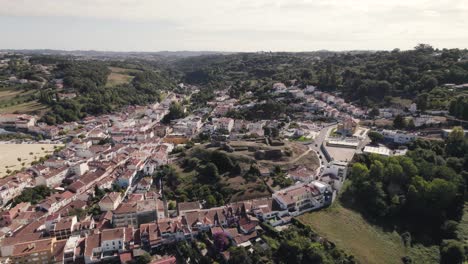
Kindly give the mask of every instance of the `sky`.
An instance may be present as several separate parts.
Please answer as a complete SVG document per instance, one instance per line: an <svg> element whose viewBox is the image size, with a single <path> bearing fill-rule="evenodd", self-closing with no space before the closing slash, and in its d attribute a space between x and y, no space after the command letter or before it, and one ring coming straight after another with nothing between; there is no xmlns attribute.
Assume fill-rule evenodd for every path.
<svg viewBox="0 0 468 264"><path fill-rule="evenodd" d="M45 49L123 51L178 51L182 50L203 51L291 51L338 50L372 50L411 49L419 43L426 43L438 48L468 48L468 0L258 0L0 0L0 49Z"/></svg>

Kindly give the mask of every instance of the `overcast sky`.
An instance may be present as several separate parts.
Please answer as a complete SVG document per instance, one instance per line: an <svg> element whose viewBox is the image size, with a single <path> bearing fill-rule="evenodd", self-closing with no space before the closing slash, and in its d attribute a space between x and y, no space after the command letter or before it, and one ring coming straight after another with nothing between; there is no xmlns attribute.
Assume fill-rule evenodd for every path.
<svg viewBox="0 0 468 264"><path fill-rule="evenodd" d="M427 43L439 48L468 48L468 0L307 0L0 0L0 49L38 49L43 48L73 50L138 51L185 50L250 51L294 51L372 49L409 49L420 43Z"/></svg>

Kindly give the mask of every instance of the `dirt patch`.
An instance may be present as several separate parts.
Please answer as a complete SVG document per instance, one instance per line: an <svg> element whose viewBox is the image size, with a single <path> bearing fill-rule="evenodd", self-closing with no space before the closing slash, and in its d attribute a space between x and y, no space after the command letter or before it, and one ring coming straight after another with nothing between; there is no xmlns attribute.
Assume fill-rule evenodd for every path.
<svg viewBox="0 0 468 264"><path fill-rule="evenodd" d="M0 177L4 177L8 175L7 170L12 171L19 170L23 167L28 167L34 160L38 160L39 158L52 153L54 149L54 146L59 146L61 145L45 144L0 144Z"/></svg>

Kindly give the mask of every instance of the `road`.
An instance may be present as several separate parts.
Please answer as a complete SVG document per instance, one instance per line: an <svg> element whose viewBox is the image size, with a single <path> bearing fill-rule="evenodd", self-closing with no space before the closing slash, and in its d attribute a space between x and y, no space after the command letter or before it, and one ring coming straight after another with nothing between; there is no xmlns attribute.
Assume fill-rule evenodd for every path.
<svg viewBox="0 0 468 264"><path fill-rule="evenodd" d="M325 141L328 135L330 130L336 127L338 125L335 123L333 123L322 128L322 129L319 134L315 137L314 142L314 143L310 146L316 155L320 162L320 166L321 168L320 172L322 172L324 168L328 165L329 162L327 161L326 157L321 148L321 146Z"/></svg>
<svg viewBox="0 0 468 264"><path fill-rule="evenodd" d="M326 140L331 130L337 127L337 123L333 123L323 127L319 134L316 137L313 144L310 145L310 147L318 157L320 161L320 175L326 166L327 167L330 162L326 159L326 156L321 147L321 146L326 144ZM366 136L364 140L360 140L359 144L355 150L355 153L362 153L362 151L363 147L370 143L370 139Z"/></svg>

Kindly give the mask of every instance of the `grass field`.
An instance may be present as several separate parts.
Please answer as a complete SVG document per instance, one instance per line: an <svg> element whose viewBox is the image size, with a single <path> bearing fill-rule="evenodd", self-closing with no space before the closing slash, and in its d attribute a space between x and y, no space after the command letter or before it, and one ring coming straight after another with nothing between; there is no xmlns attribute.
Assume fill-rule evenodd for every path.
<svg viewBox="0 0 468 264"><path fill-rule="evenodd" d="M137 70L121 68L117 67L108 67L111 71L110 75L109 75L107 80L106 87L112 87L123 84L127 84L131 82L134 77L129 74L129 73L137 71Z"/></svg>
<svg viewBox="0 0 468 264"><path fill-rule="evenodd" d="M23 167L28 167L32 161L48 154L51 154L55 145L51 144L0 144L0 178L7 176L7 170L14 171L19 170Z"/></svg>
<svg viewBox="0 0 468 264"><path fill-rule="evenodd" d="M369 224L359 213L343 207L337 202L332 207L321 211L309 213L298 217L301 222L310 226L315 232L333 242L340 248L355 256L360 263L402 263L401 257L408 255L413 259L413 263L438 263L438 252L437 248L428 248L418 245L414 246L410 248L406 248L399 234L395 232L386 232L378 227Z"/></svg>

